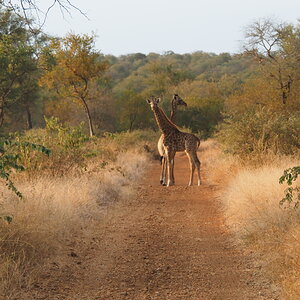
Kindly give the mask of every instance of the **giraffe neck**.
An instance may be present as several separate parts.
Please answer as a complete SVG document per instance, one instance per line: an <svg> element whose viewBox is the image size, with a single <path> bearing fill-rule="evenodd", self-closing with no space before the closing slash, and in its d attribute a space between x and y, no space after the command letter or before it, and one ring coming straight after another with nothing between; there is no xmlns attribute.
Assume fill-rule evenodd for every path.
<svg viewBox="0 0 300 300"><path fill-rule="evenodd" d="M177 108L177 106L174 100L173 99L171 105L171 109L170 120L173 122L175 122L176 118Z"/></svg>
<svg viewBox="0 0 300 300"><path fill-rule="evenodd" d="M159 128L163 134L167 134L173 131L178 131L178 130L175 124L172 123L167 117L163 111L163 110L158 107L155 107L153 110L157 124Z"/></svg>

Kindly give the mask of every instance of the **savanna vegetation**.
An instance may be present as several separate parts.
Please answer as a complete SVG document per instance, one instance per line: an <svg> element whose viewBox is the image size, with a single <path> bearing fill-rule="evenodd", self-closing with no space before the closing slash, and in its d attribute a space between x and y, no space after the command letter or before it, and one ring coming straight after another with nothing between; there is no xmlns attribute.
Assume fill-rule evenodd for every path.
<svg viewBox="0 0 300 300"><path fill-rule="evenodd" d="M83 234L96 219L101 217L102 209L114 201L130 194L134 180L138 178L150 157L155 157L155 143L159 136L152 114L145 100L151 95L162 97L162 108L169 113L171 96L177 92L189 106L180 110L176 122L179 126L196 133L203 139L214 138L211 157L204 158L214 171L210 179L222 185L220 194L228 224L240 242L255 251L269 277L281 288L284 299L296 299L300 297L299 193L300 103L300 24L278 24L269 20L257 21L247 28L244 51L240 54L195 52L187 54L179 54L169 51L162 54L152 53L147 54L135 53L117 57L100 53L94 46L96 36L71 33L64 37L48 37L36 24L14 10L6 9L5 1L0 3L0 206L0 295L9 299L18 299L20 291L29 288L39 270L53 256L58 255L61 242L67 240L72 233Z"/></svg>

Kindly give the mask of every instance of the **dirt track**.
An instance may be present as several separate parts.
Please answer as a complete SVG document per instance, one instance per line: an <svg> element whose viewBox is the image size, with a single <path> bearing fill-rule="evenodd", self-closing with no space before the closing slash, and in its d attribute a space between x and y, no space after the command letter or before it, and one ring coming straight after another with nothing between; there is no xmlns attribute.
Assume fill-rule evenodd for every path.
<svg viewBox="0 0 300 300"><path fill-rule="evenodd" d="M266 282L262 282L257 270L253 268L250 259L233 245L231 238L224 225L216 194L217 187L208 184L206 178L206 169L203 170L203 186L187 187L189 172L188 161L186 157L180 154L176 156L175 172L176 186L167 188L159 186L159 166L157 161L153 163L142 184L138 186L136 197L116 205L105 218L105 222L95 225L93 236L82 241L70 242L65 253L67 259L63 267L54 265L52 269L45 272L44 278L35 288L29 299L58 299L79 300L122 299L126 300L159 299L181 300L216 299L276 299L271 293Z"/></svg>

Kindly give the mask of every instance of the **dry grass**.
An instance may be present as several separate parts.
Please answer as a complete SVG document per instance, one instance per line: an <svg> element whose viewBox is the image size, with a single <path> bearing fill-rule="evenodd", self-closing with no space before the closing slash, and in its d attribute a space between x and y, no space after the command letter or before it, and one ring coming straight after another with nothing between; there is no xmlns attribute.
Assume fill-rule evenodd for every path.
<svg viewBox="0 0 300 300"><path fill-rule="evenodd" d="M237 228L237 230L241 236L247 236L253 233L263 231L271 224L284 224L286 219L290 218L291 211L283 209L279 204L280 201L283 197L286 186L278 184L278 180L286 167L284 165L281 167L263 166L258 169L251 169L244 168L229 182L227 186L222 192L222 199L228 223L233 229Z"/></svg>
<svg viewBox="0 0 300 300"><path fill-rule="evenodd" d="M226 155L223 153L220 144L212 139L211 139L201 142L200 147L200 152L201 152L199 156L201 161L201 165L209 169L207 176L208 181L213 184L217 184L222 186L226 185L233 175L237 173L239 168L239 161L232 156Z"/></svg>
<svg viewBox="0 0 300 300"><path fill-rule="evenodd" d="M12 193L3 187L0 195L1 215L9 215L13 217L13 221L9 224L4 220L0 218L0 299L21 299L19 294L22 290L30 288L40 270L51 257L59 255L62 245L75 234L79 234L93 224L94 220L101 218L105 209L115 201L128 196L133 192L132 186L141 176L148 160L147 155L133 151L121 152L115 162L110 162L106 165L101 164L101 160L94 160L87 163L86 172L75 176L56 177L48 176L30 178L23 176L16 179L16 185L26 198L20 200Z"/></svg>
<svg viewBox="0 0 300 300"><path fill-rule="evenodd" d="M300 164L298 160L287 157L272 156L266 156L264 162L262 157L255 161L241 161L232 156L227 156L221 153L217 146L212 144L208 149L206 155L210 156L211 152L209 179L213 182L221 183L220 198L223 207L227 225L240 243L252 251L268 277L277 285L282 292L282 299L300 299L300 210L288 206L282 207L278 204L284 195L285 185L280 185L278 181L284 169ZM300 185L300 180L294 184Z"/></svg>

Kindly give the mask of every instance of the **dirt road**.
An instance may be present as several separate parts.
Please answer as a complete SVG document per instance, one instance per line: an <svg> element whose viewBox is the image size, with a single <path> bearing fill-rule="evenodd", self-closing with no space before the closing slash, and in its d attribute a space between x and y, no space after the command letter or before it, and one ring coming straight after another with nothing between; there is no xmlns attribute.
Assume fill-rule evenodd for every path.
<svg viewBox="0 0 300 300"><path fill-rule="evenodd" d="M95 224L93 234L84 240L70 241L65 254L67 259L63 266L53 265L52 269L45 272L44 278L34 289L33 299L104 300L130 300L155 299L159 300L240 299L278 299L273 296L266 282L262 282L258 270L253 267L250 259L234 246L230 236L225 227L216 194L217 187L206 183L206 169L203 170L203 186L187 187L189 172L188 161L186 157L180 154L176 156L175 170L176 186L167 188L159 185L159 162L153 162L143 181L137 188L136 197L117 204L109 212L102 222Z"/></svg>

